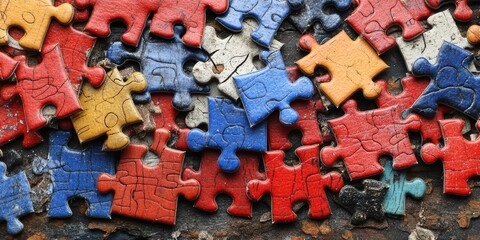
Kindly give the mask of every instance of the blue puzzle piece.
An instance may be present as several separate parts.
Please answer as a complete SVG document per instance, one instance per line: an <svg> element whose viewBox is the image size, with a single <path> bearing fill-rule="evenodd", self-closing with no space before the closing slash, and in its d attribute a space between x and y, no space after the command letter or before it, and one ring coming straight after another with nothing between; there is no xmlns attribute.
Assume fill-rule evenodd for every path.
<svg viewBox="0 0 480 240"><path fill-rule="evenodd" d="M113 175L115 172L115 159L113 154L109 152L102 152L102 144L97 142L90 144L83 150L79 151L70 149L68 145L71 136L70 132L57 131L50 134L48 162L39 160L34 161L33 166L34 173L41 174L48 170L51 176L53 185L52 194L48 212L48 217L53 217L64 218L72 216L72 212L67 202L74 197L83 197L88 203L87 216L98 218L110 218L110 213L113 196L113 194L102 194L97 191L97 184L98 176L102 173L107 173Z"/></svg>
<svg viewBox="0 0 480 240"><path fill-rule="evenodd" d="M421 199L424 195L426 190L426 185L424 181L420 178L416 178L411 181L407 181L406 176L406 170L399 170L395 171L392 167L392 161L387 161L384 167L384 171L379 180L389 185L389 188L383 202L384 206L385 213L396 215L405 215L405 203L407 194L417 199Z"/></svg>
<svg viewBox="0 0 480 240"><path fill-rule="evenodd" d="M244 18L251 17L256 18L259 23L258 29L251 33L252 40L265 47L269 47L276 33L284 19L288 16L292 9L299 9L303 4L304 0L271 0L267 1L263 0L230 0L229 10L221 16L216 18L217 21L227 28L238 33L242 30L242 22Z"/></svg>
<svg viewBox="0 0 480 240"><path fill-rule="evenodd" d="M470 72L468 65L473 61L473 55L468 51L449 42L444 42L437 59L437 65L430 64L427 59L423 58L418 59L414 64L412 70L413 74L419 76L429 76L432 80L420 97L416 101L410 109L425 116L433 116L437 113L438 104L441 103L456 109L475 119L480 119L480 79Z"/></svg>
<svg viewBox="0 0 480 240"><path fill-rule="evenodd" d="M290 102L299 99L306 99L311 98L314 94L314 86L310 79L306 77L301 77L293 83L290 82L280 51L276 51L270 52L264 51L260 53L260 58L268 65L262 70L235 77L234 80L239 91L242 102L246 111L250 126L255 126L261 122L274 111L278 109L280 112L280 121L285 124L293 124L297 122L299 116L297 112L290 107Z"/></svg>
<svg viewBox="0 0 480 240"><path fill-rule="evenodd" d="M148 30L150 28L147 26L139 45L135 51L129 51L129 47L125 46L120 42L116 42L111 45L107 52L107 57L114 63L119 65L123 63L127 60L134 60L140 62L142 71L148 82L147 90L142 95L133 95L134 100L138 102L146 102L150 101L150 92L174 92L173 104L176 109L183 110L189 109L192 102L190 93L208 93L210 89L206 86L198 85L193 76L189 75L184 72L184 64L189 60L207 61L208 55L203 50L189 47L183 44L181 37L185 31L185 28L181 26L175 26L175 37L172 39L161 39L151 35Z"/></svg>
<svg viewBox="0 0 480 240"><path fill-rule="evenodd" d="M33 212L34 211L30 195L30 186L24 171L10 177L6 177L6 165L2 162L0 162L0 219L7 222L7 233L14 235L20 233L23 229L23 225L18 218L22 216Z"/></svg>
<svg viewBox="0 0 480 240"><path fill-rule="evenodd" d="M236 150L246 150L264 152L267 150L267 139L266 134L267 132L266 123L262 123L252 128L249 127L248 121L244 110L234 105L234 102L228 99L208 97L209 123L209 129L206 133L199 129L194 129L190 131L187 138L187 142L190 149L197 152L202 151L205 147L221 149L222 151L218 160L219 167L226 172L234 172L239 168L240 162L236 154Z"/></svg>
<svg viewBox="0 0 480 240"><path fill-rule="evenodd" d="M290 20L295 27L304 34L316 21L322 24L324 30L328 31L332 31L338 28L343 22L343 20L339 14L335 13L328 14L325 11L327 7L331 6L335 8L339 11L346 11L350 7L352 0L305 0L305 3L301 9L293 13L289 16Z"/></svg>

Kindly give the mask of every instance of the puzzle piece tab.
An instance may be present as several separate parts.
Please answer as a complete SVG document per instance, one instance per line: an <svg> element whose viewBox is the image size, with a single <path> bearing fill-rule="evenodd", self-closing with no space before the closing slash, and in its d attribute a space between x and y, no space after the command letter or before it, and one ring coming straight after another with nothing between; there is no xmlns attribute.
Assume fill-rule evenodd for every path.
<svg viewBox="0 0 480 240"><path fill-rule="evenodd" d="M141 92L145 90L147 85L146 79L141 73L135 72L125 81L119 71L115 68L106 75L103 85L96 89L87 83L83 85L80 95L80 100L82 105L83 111L73 116L72 121L81 143L92 140L106 134L107 138L104 145L104 150L119 150L127 146L130 138L121 131L123 126L143 121L141 116L136 108L131 97L131 92Z"/></svg>
<svg viewBox="0 0 480 240"><path fill-rule="evenodd" d="M188 109L192 102L190 93L209 93L209 86L201 86L196 83L193 76L187 74L184 70L184 63L190 60L206 61L208 58L207 54L202 50L188 47L183 44L180 37L184 31L184 28L180 26L175 26L175 37L169 40L161 39L150 35L149 31L145 31L139 45L135 51L129 51L122 43L118 42L114 43L107 51L107 56L114 64L121 64L127 60L133 60L138 61L141 65L142 72L145 76L148 82L148 87L144 94L140 95L134 95L134 99L139 102L146 102L150 101L150 92L175 92L173 104L177 109L184 110Z"/></svg>
<svg viewBox="0 0 480 240"><path fill-rule="evenodd" d="M202 151L205 147L221 149L222 151L218 160L218 164L222 171L229 172L234 172L240 167L240 162L236 154L236 150L245 150L263 152L267 150L267 132L266 123L261 123L254 127L250 127L244 110L234 105L232 101L228 99L217 98L209 97L208 101L209 111L209 122L208 133L198 129L194 129L189 132L187 141L190 149L197 152Z"/></svg>
<svg viewBox="0 0 480 240"><path fill-rule="evenodd" d="M454 14L455 19L459 20L460 21L469 21L473 18L474 14L472 9L469 7L467 3L470 0L425 0L425 1L428 5L429 6L434 9L438 9L445 4L454 3L455 3L456 7Z"/></svg>
<svg viewBox="0 0 480 240"><path fill-rule="evenodd" d="M379 157L387 154L393 156L393 167L396 169L403 169L414 165L418 162L412 149L408 135L409 130L419 131L421 123L418 117L413 115L403 120L401 116L402 109L395 107L391 107L365 111L357 111L357 103L353 100L348 100L342 107L345 112L344 116L334 119L328 121L335 135L337 143L337 147L326 147L322 148L321 155L323 163L328 166L332 166L338 159L343 159L345 165L351 179L354 180L371 176L381 173L383 168L378 161Z"/></svg>
<svg viewBox="0 0 480 240"><path fill-rule="evenodd" d="M260 53L260 59L267 65L264 69L254 72L234 77L234 80L240 94L240 98L245 108L250 126L254 126L260 123L276 110L280 112L279 117L280 121L285 124L295 124L299 118L299 114L290 105L291 102L298 99L306 99L311 98L314 94L314 86L311 80L306 77L301 77L293 83L289 80L288 74L280 50L270 52L264 51Z"/></svg>
<svg viewBox="0 0 480 240"><path fill-rule="evenodd" d="M331 212L325 190L327 188L334 192L338 192L343 186L343 180L340 174L336 172L331 172L323 176L320 174L319 151L319 146L317 145L299 147L296 151L296 153L300 161L299 165L292 167L284 164L285 153L282 151L275 151L267 152L264 156L264 162L267 176L267 180L253 180L248 183L247 192L251 199L257 201L261 199L264 194L269 193L271 196L271 202L272 220L274 223L279 222L291 222L295 220L297 216L291 208L294 203L301 201L308 202L310 208L308 216L317 219L330 216Z"/></svg>
<svg viewBox="0 0 480 240"><path fill-rule="evenodd" d="M304 33L315 23L320 23L325 31L332 31L340 27L343 21L338 13L327 13L325 8L332 7L339 11L344 11L348 10L351 5L352 0L305 0L305 4L299 10L294 12L290 14L289 18L292 23L300 32Z"/></svg>
<svg viewBox="0 0 480 240"><path fill-rule="evenodd" d="M285 18L290 14L292 10L300 8L303 4L305 0L273 0L269 1L259 0L230 0L230 5L226 13L216 18L217 21L227 28L232 31L238 32L242 31L242 22L244 18L253 17L259 22L259 27L251 33L251 38L256 42L264 47L269 47L277 31Z"/></svg>
<svg viewBox="0 0 480 240"><path fill-rule="evenodd" d="M371 79L389 67L375 52L368 44L367 42L360 37L353 41L344 30L320 46L312 35L307 34L302 37L299 42L299 46L303 49L311 53L296 62L300 69L308 75L313 75L317 66L325 67L329 72L332 77L331 81L320 84L321 91L338 107L358 90L362 90L365 97L371 99L376 97L380 94L381 88L371 80Z"/></svg>
<svg viewBox="0 0 480 240"><path fill-rule="evenodd" d="M181 174L185 152L169 148L165 145L171 135L167 129L157 129L154 135L154 140L151 146L151 150L158 154L160 160L158 164L154 166L147 166L143 164L142 159L148 151L147 146L134 144L129 145L122 153L122 157L118 166L116 176L104 174L100 175L98 183L98 187L99 191L104 193L112 191L115 192L112 209L112 213L145 220L174 225L176 218L177 198L181 195L191 201L197 198L200 191L200 187L198 181L192 179L186 180L181 179Z"/></svg>
<svg viewBox="0 0 480 240"><path fill-rule="evenodd" d="M103 152L101 146L98 142L89 144L85 149L79 150L69 149L68 143L72 135L70 132L56 131L50 133L48 162L43 162L40 158L33 163L33 170L35 174L42 174L48 170L52 179L52 195L48 210L48 216L58 218L67 218L72 216L72 212L69 206L68 201L76 197L82 197L88 202L86 216L97 218L110 218L110 212L113 196L112 194L102 194L97 191L97 181L101 173L115 174L115 159L113 154L108 152Z"/></svg>

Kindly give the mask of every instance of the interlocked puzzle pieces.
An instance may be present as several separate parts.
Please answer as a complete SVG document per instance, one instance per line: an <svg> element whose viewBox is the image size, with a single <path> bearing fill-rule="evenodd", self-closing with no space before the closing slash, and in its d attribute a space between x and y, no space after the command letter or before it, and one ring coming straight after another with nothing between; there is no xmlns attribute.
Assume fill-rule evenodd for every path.
<svg viewBox="0 0 480 240"><path fill-rule="evenodd" d="M0 13L3 17L0 26L0 44L7 44L9 41L8 31L10 27L18 27L24 30L25 34L18 42L21 47L34 50L40 50L42 46L48 28L53 17L61 23L66 24L70 22L73 18L74 10L71 4L65 3L55 7L50 0L8 0L0 2Z"/></svg>
<svg viewBox="0 0 480 240"><path fill-rule="evenodd" d="M93 143L80 151L71 149L67 146L72 134L69 132L57 131L50 134L48 162L41 162L41 159L35 160L33 169L35 174L41 174L48 170L51 176L53 185L52 195L48 212L48 217L66 218L72 216L72 212L68 204L69 200L75 197L83 197L88 203L87 216L98 218L110 218L110 212L113 196L112 194L102 194L97 191L97 181L101 173L106 173L113 174L115 171L115 160L113 154L106 152L102 152L101 144Z"/></svg>
<svg viewBox="0 0 480 240"><path fill-rule="evenodd" d="M193 69L193 75L197 81L202 84L206 84L214 78L219 81L218 89L225 94L235 100L240 98L232 77L256 71L254 60L264 49L250 40L250 33L258 26L254 20L250 19L246 19L243 23L243 29L241 33L231 35L225 38L218 38L214 28L209 26L205 27L204 40L201 47L206 50L209 55L207 62L200 62L195 65ZM270 49L275 50L280 49L283 44L273 39Z"/></svg>
<svg viewBox="0 0 480 240"><path fill-rule="evenodd" d="M230 5L226 13L221 16L216 18L218 22L230 30L238 32L242 31L242 21L244 18L251 17L255 18L259 23L259 27L251 33L251 38L259 44L265 47L269 47L276 33L284 19L288 16L292 9L297 9L303 5L304 0L273 0L269 1L259 0L230 0Z"/></svg>
<svg viewBox="0 0 480 240"><path fill-rule="evenodd" d="M351 223L356 225L360 224L365 221L369 218L373 218L381 222L384 218L384 210L382 205L386 194L388 190L389 186L385 183L371 179L363 179L364 190L360 191L352 186L348 185L342 188L340 192L338 197L340 204L353 214L351 219Z"/></svg>
<svg viewBox="0 0 480 240"><path fill-rule="evenodd" d="M384 168L378 163L378 158L383 155L388 154L392 155L394 162L393 167L396 169L403 169L414 165L418 162L412 149L408 135L408 130L419 130L421 123L418 117L413 114L405 119L401 118L401 109L395 107L391 107L366 111L357 111L357 103L353 100L348 100L342 107L346 114L339 118L328 121L334 132L337 142L337 147L324 147L321 152L322 162L328 166L332 166L337 159L343 159L345 165L351 179L354 180L367 177L381 173Z"/></svg>
<svg viewBox="0 0 480 240"><path fill-rule="evenodd" d="M114 64L121 64L127 59L139 61L141 65L142 71L148 82L147 91L142 95L133 96L135 100L141 102L146 102L150 101L150 92L175 92L173 101L173 105L178 109L184 110L189 108L192 102L190 93L209 93L209 86L199 86L193 77L185 73L184 68L185 61L192 60L205 61L209 58L204 51L200 49L196 49L185 46L181 41L180 37L185 28L176 25L175 30L175 38L167 40L156 38L150 35L148 31L145 31L142 39L136 51L131 52L119 42L114 43L107 51L107 56Z"/></svg>
<svg viewBox="0 0 480 240"><path fill-rule="evenodd" d="M303 33L307 31L315 22L320 22L323 27L326 31L332 31L336 29L341 25L343 21L341 17L337 13L329 14L325 12L327 7L333 7L339 11L346 11L350 6L353 0L305 0L303 7L291 14L290 14L289 18L294 26Z"/></svg>
<svg viewBox="0 0 480 240"><path fill-rule="evenodd" d="M196 47L200 47L205 24L206 16L205 12L207 8L218 14L227 11L229 0L161 0L160 3L159 9L152 19L151 32L156 35L166 38L173 38L176 33L174 35L174 24L183 23L186 28L186 32L182 37L183 43L190 46Z"/></svg>
<svg viewBox="0 0 480 240"><path fill-rule="evenodd" d="M26 175L23 171L13 176L9 177L6 176L6 164L0 161L0 188L2 189L0 192L0 220L3 220L7 222L7 232L12 235L20 233L23 229L23 224L19 221L19 217L33 212L34 211L30 195L30 186Z"/></svg>
<svg viewBox="0 0 480 240"><path fill-rule="evenodd" d="M417 199L421 199L424 195L426 190L426 185L424 181L420 178L416 178L411 181L407 181L406 176L406 171L397 171L393 170L391 161L387 161L384 167L384 171L381 176L380 181L381 181L389 185L389 187L384 199L383 204L385 213L396 215L405 215L405 203L407 194Z"/></svg>
<svg viewBox="0 0 480 240"><path fill-rule="evenodd" d="M197 198L200 191L199 183L195 180L182 180L180 175L182 170L185 152L166 147L166 143L170 135L169 131L165 129L157 129L154 135L154 141L150 148L160 157L160 162L155 166L147 166L143 164L142 159L148 150L147 146L141 145L131 144L123 151L121 159L117 169L116 177L105 174L100 175L98 183L98 188L100 192L104 192L115 191L112 209L112 213L167 224L175 224L177 201L178 196L181 195L191 201Z"/></svg>
<svg viewBox="0 0 480 240"><path fill-rule="evenodd" d="M411 71L414 63L419 57L423 57L432 62L436 62L439 52L444 41L448 41L460 47L465 48L472 47L469 43L462 35L456 25L455 21L448 10L432 15L428 19L428 23L433 27L428 31L423 33L421 37L416 38L406 42L402 37L396 39L405 61L408 70Z"/></svg>
<svg viewBox="0 0 480 240"><path fill-rule="evenodd" d="M200 170L196 171L190 168L186 168L182 175L184 179L196 179L200 184L200 193L199 197L196 201L194 206L199 209L211 212L217 211L218 207L215 199L218 194L228 194L232 199L232 203L226 211L233 216L252 217L252 204L246 193L247 183L253 180L265 180L265 174L258 172L258 168L260 159L256 154L243 152L238 154L241 164L240 169L234 173L225 173L218 167L217 160L220 154L216 152L209 151L203 153Z"/></svg>
<svg viewBox="0 0 480 240"><path fill-rule="evenodd" d="M432 14L430 10L423 0L355 0L358 6L350 16L345 21L352 26L355 31L360 34L376 49L379 54L382 54L395 45L395 39L387 35L386 31L396 24L400 26L403 31L402 35L404 39L409 40L414 38L424 32L425 30L419 21L428 18Z"/></svg>
<svg viewBox="0 0 480 240"><path fill-rule="evenodd" d="M472 19L474 15L473 10L469 7L467 3L470 0L425 0L425 1L430 7L435 9L439 9L442 5L454 2L456 4L456 8L454 13L454 17L458 20L463 21L468 21Z"/></svg>
<svg viewBox="0 0 480 240"><path fill-rule="evenodd" d="M125 81L119 71L115 68L106 75L106 79L101 87L97 89L88 84L84 84L80 95L83 111L73 116L72 121L81 143L89 141L106 134L107 138L104 145L104 150L120 150L129 144L129 137L122 132L122 127L125 125L141 122L142 118L135 106L131 97L131 92L141 92L145 90L147 83L145 78L141 73L135 72Z"/></svg>
<svg viewBox="0 0 480 240"><path fill-rule="evenodd" d="M300 160L300 165L292 167L284 164L285 153L282 151L275 151L267 152L264 156L264 160L267 177L267 180L253 180L248 183L247 191L251 199L257 201L266 193L270 193L271 197L272 220L274 223L279 222L290 222L296 220L296 214L291 209L293 204L300 201L308 202L310 207L309 213L309 217L314 218L324 218L331 215L327 197L324 189L327 188L334 192L338 192L343 186L343 180L340 174L336 172L331 172L323 176L321 175L319 165L319 145L312 145L310 146L303 146L297 149L296 153Z"/></svg>
<svg viewBox="0 0 480 240"><path fill-rule="evenodd" d="M317 66L321 66L327 68L332 77L332 81L320 84L320 88L334 104L338 107L345 101L355 92L361 88L365 97L371 99L375 98L380 94L381 88L371 80L372 78L389 67L383 61L368 44L367 42L360 37L353 41L344 30L333 38L321 45L319 45L312 35L307 34L302 37L299 42L300 47L305 50L311 53L296 62L300 69L308 75L313 75Z"/></svg>
<svg viewBox="0 0 480 240"><path fill-rule="evenodd" d="M209 97L209 123L208 132L204 132L199 129L194 129L189 132L187 141L190 149L197 152L202 151L205 147L222 149L222 151L218 160L218 164L221 169L226 172L234 172L240 167L240 162L238 158L235 154L237 150L246 150L262 152L267 151L267 128L265 122L261 123L254 127L250 127L244 110L235 106L231 100L227 99Z"/></svg>
<svg viewBox="0 0 480 240"><path fill-rule="evenodd" d="M44 126L47 122L46 118L42 114L42 108L46 105L52 105L56 107L56 116L59 118L64 118L81 110L80 103L76 93L69 80L63 60L62 54L57 44L50 48L42 50L43 56L42 62L35 66L31 67L28 66L26 56L21 55L16 57L15 60L20 62L16 71L17 83L4 84L1 89L2 98L8 100L16 95L20 95L24 108L25 116L28 128L31 132Z"/></svg>
<svg viewBox="0 0 480 240"><path fill-rule="evenodd" d="M423 146L421 154L424 162L431 164L439 160L443 160L444 172L444 193L466 196L471 194L471 189L468 184L468 180L472 177L476 176L480 176L480 163L478 159L480 155L480 138L474 141L470 141L464 138L462 134L462 130L464 126L464 122L459 119L451 119L447 120L441 120L440 123L445 142L445 146L442 148L433 144L427 144Z"/></svg>
<svg viewBox="0 0 480 240"><path fill-rule="evenodd" d="M414 111L426 116L430 117L435 115L438 107L437 104L441 103L456 109L475 119L480 118L480 83L479 78L469 71L469 64L473 59L473 55L468 51L449 42L444 42L437 59L437 65L430 64L427 59L421 58L416 61L412 69L413 74L420 76L428 76L432 79L430 83L422 94L415 102L411 108Z"/></svg>
<svg viewBox="0 0 480 240"><path fill-rule="evenodd" d="M235 83L240 93L240 97L247 114L250 126L254 126L262 122L269 115L276 110L280 110L280 121L285 124L293 124L297 122L299 118L298 113L289 104L296 99L308 99L314 95L314 86L311 80L306 77L302 77L298 79L293 83L289 80L285 65L280 51L277 50L272 52L264 51L260 53L260 59L265 62L267 66L263 69L255 72L234 77Z"/></svg>

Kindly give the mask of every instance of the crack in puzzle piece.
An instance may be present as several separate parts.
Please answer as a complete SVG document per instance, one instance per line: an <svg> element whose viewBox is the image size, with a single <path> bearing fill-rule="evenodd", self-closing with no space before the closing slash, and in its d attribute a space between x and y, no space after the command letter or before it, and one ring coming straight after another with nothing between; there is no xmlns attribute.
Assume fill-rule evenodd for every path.
<svg viewBox="0 0 480 240"><path fill-rule="evenodd" d="M143 164L142 159L148 151L148 147L144 145L130 144L122 153L121 159L115 176L104 174L100 175L98 183L98 187L99 191L104 193L112 191L115 192L112 209L112 213L145 220L174 225L176 219L177 199L180 195L191 201L195 200L198 196L200 192L200 185L198 181L191 179L183 181L180 175L182 170L185 152L169 148L166 145L170 135L169 131L165 129L157 129L154 135L154 139L151 149L158 155L160 160L158 164L154 166L148 166Z"/></svg>
<svg viewBox="0 0 480 240"><path fill-rule="evenodd" d="M241 150L245 150L263 152L267 151L267 127L265 122L261 123L254 127L249 126L247 117L244 110L236 106L231 100L227 99L209 97L208 101L209 113L209 122L208 133L198 129L192 129L188 135L187 142L190 149L196 152L202 151L205 147L212 148L216 148L222 151L218 160L218 164L221 170L227 172L233 172L237 171L240 165L240 160L236 155L236 151Z"/></svg>
<svg viewBox="0 0 480 240"><path fill-rule="evenodd" d="M333 77L331 81L320 84L321 91L338 107L352 95L357 91L361 89L365 97L369 99L377 98L381 91L381 87L373 82L371 79L389 67L375 52L368 44L367 42L360 37L353 41L344 30L334 37L321 45L317 43L314 37L308 34L303 36L299 41L299 45L302 49L310 52L308 55L296 62L300 69L308 75L313 75L317 66L325 67Z"/></svg>
<svg viewBox="0 0 480 240"><path fill-rule="evenodd" d="M58 45L42 50L43 58L40 63L32 67L28 66L26 56L21 55L14 58L15 60L20 62L16 71L17 83L4 84L1 89L1 95L4 100L10 100L14 95L19 95L23 103L26 120L29 132L36 130L47 124L47 120L42 114L43 107L47 105L52 105L56 107L55 114L57 118L65 118L81 110L80 103L77 94L69 80L65 67L61 51Z"/></svg>
<svg viewBox="0 0 480 240"><path fill-rule="evenodd" d="M208 151L203 153L200 169L197 172L190 168L186 168L182 175L184 179L196 179L200 184L200 194L195 203L194 207L204 211L213 212L218 211L218 206L215 199L218 194L226 194L232 198L232 204L228 207L227 211L230 215L244 217L252 217L252 204L247 195L247 183L253 180L265 180L265 174L258 171L258 168L260 159L256 154L243 152L238 154L241 164L240 169L234 173L225 173L218 167L217 160L220 154L217 152Z"/></svg>
<svg viewBox="0 0 480 240"><path fill-rule="evenodd" d="M472 47L467 40L462 35L448 9L444 11L433 15L428 18L428 24L432 26L431 29L423 33L421 37L416 38L406 42L402 37L396 39L397 42L405 61L408 70L411 71L414 63L419 57L423 57L432 62L437 62L437 57L444 41L448 41L462 48L468 48Z"/></svg>
<svg viewBox="0 0 480 240"><path fill-rule="evenodd" d="M357 190L355 187L348 185L343 187L338 195L339 203L350 212L352 212L351 223L355 225L361 224L369 218L372 218L378 221L383 221L384 217L383 201L388 190L389 186L385 183L371 179L363 179L364 190L362 191Z"/></svg>
<svg viewBox="0 0 480 240"><path fill-rule="evenodd" d="M33 164L33 170L35 174L42 174L47 171L49 172L52 180L52 194L50 203L48 209L48 217L63 218L67 218L72 216L72 212L69 206L68 201L76 197L81 197L87 201L87 206L86 215L90 217L110 219L110 211L112 204L113 194L102 194L97 191L97 181L101 173L115 174L115 158L113 154L108 152L103 152L99 143L91 143L81 150L69 149L68 144L72 134L64 131L50 132L48 162L38 158Z"/></svg>
<svg viewBox="0 0 480 240"><path fill-rule="evenodd" d="M184 72L184 63L190 60L206 61L209 57L202 49L198 49L185 46L181 41L180 36L184 29L182 26L175 26L175 38L166 40L158 38L150 35L148 30L145 31L139 45L135 51L129 51L122 43L117 42L110 46L107 52L107 57L114 63L119 65L123 63L127 60L133 60L138 61L141 65L142 72L145 76L148 82L148 87L144 94L140 95L134 95L134 100L140 102L146 102L150 101L150 92L175 92L173 104L177 109L184 110L188 109L191 105L192 101L190 93L209 93L209 87L197 85L194 77Z"/></svg>
<svg viewBox="0 0 480 240"><path fill-rule="evenodd" d="M19 39L18 43L21 47L33 50L40 50L52 18L63 24L67 24L72 20L74 12L73 6L69 3L65 3L58 6L54 6L51 0L9 0L0 2L0 12L3 17L3 20L0 25L0 44L5 44L9 43L9 37L8 30L12 27L19 27L25 32L24 36Z"/></svg>
<svg viewBox="0 0 480 240"><path fill-rule="evenodd" d="M152 24L150 28L151 32L156 35L165 38L174 38L174 24L182 23L185 27L186 31L182 38L184 44L194 47L200 47L206 19L206 15L205 11L208 9L217 14L223 13L228 10L229 0L161 0L158 11L153 15Z"/></svg>
<svg viewBox="0 0 480 240"><path fill-rule="evenodd" d="M20 233L23 229L24 225L19 220L20 217L34 212L30 194L30 185L24 170L15 175L10 177L6 176L6 164L0 161L0 189L3 189L0 192L0 220L3 220L7 222L7 233L13 235Z"/></svg>
<svg viewBox="0 0 480 240"><path fill-rule="evenodd" d="M428 78L420 78L412 76L408 76L401 80L403 92L397 95L394 95L388 92L386 81L378 81L377 83L381 85L383 89L382 92L375 101L380 108L385 108L395 106L400 110L399 112L402 116L406 113L411 114L407 110L409 109L427 87L430 82ZM433 143L438 144L442 136L440 126L437 121L444 119L444 113L449 111L446 107L441 106L434 117L425 117L415 114L421 120L421 126L419 130L423 141L429 141Z"/></svg>
<svg viewBox="0 0 480 240"><path fill-rule="evenodd" d="M245 108L250 126L254 126L260 123L276 110L280 112L279 116L280 121L285 124L295 124L299 118L299 114L290 105L291 102L298 99L309 99L315 94L314 86L311 80L306 77L301 77L293 83L289 80L288 74L280 51L278 50L272 52L264 51L260 53L260 59L266 64L265 68L255 72L234 77L234 80L240 94L240 98Z"/></svg>
<svg viewBox="0 0 480 240"><path fill-rule="evenodd" d="M430 7L434 9L438 9L442 7L443 5L451 3L455 3L456 7L454 12L454 16L456 20L463 21L469 21L473 18L474 14L472 9L467 4L468 0L425 0L426 4Z"/></svg>
<svg viewBox="0 0 480 240"><path fill-rule="evenodd" d="M420 178L416 178L410 181L407 181L406 176L406 171L397 171L393 170L391 161L387 161L384 167L384 171L380 177L380 181L390 185L384 199L383 204L384 209L385 213L395 215L405 215L405 208L406 194L414 198L419 199L423 198L426 190L426 185L424 181Z"/></svg>
<svg viewBox="0 0 480 240"><path fill-rule="evenodd" d="M326 13L326 8L333 7L337 11L345 11L349 9L353 0L305 0L304 5L299 10L294 12L290 14L289 18L292 23L300 32L304 33L315 23L320 23L325 31L332 31L340 27L343 21L339 14L335 12L331 13Z"/></svg>
<svg viewBox="0 0 480 240"><path fill-rule="evenodd" d="M480 140L468 141L462 134L462 130L465 124L462 120L459 119L439 120L441 127L445 143L443 149L436 145L429 143L423 146L421 153L422 158L425 163L431 164L439 160L443 161L444 175L444 182L443 193L466 196L471 195L471 189L468 183L469 179L476 176L480 176L480 163L478 159L480 155Z"/></svg>
<svg viewBox="0 0 480 240"><path fill-rule="evenodd" d="M393 157L393 167L396 169L403 169L418 164L408 136L408 131L419 131L421 123L417 116L412 115L402 120L401 114L402 110L394 106L390 107L365 111L361 111L357 110L357 103L353 100L348 100L342 107L345 113L344 116L327 121L334 132L337 143L337 147L324 147L321 152L322 161L327 166L332 166L339 159L343 159L345 165L351 179L354 180L371 176L381 173L384 169L378 162L379 157L387 154Z"/></svg>
<svg viewBox="0 0 480 240"><path fill-rule="evenodd" d="M135 106L131 96L131 92L141 92L145 90L147 83L145 78L141 73L137 72L132 73L126 81L116 68L106 74L104 82L98 89L93 88L90 84L84 84L80 94L80 101L82 105L83 111L73 116L72 121L81 143L89 141L99 137L105 133L107 136L104 146L104 150L119 150L125 147L129 144L129 137L121 131L123 126L144 121Z"/></svg>
<svg viewBox="0 0 480 240"><path fill-rule="evenodd" d="M355 0L358 6L346 20L346 21L356 32L364 37L376 50L378 54L382 54L396 45L395 39L387 35L388 30L395 25L400 25L402 32L402 37L406 40L411 40L426 31L419 21L428 18L431 14L430 10L423 0Z"/></svg>
<svg viewBox="0 0 480 240"><path fill-rule="evenodd" d="M253 72L257 70L254 64L255 58L265 49L250 40L250 35L258 25L253 19L246 19L243 23L243 30L239 33L230 35L225 38L218 37L214 28L210 26L206 26L204 36L204 40L201 47L210 55L206 62L198 62L193 68L192 74L199 83L206 84L214 78L220 83L216 86L221 92L237 101L239 97L238 91L234 83L233 77L244 74ZM283 44L273 39L270 49L277 50L281 48Z"/></svg>
<svg viewBox="0 0 480 240"><path fill-rule="evenodd" d="M327 188L334 192L338 192L343 186L343 180L341 176L338 172L331 172L322 176L320 172L319 149L319 145L313 145L309 146L302 146L295 151L301 163L293 167L284 164L285 153L281 150L268 152L264 155L264 162L267 176L267 180L253 180L248 183L247 192L251 199L257 201L261 199L264 194L269 193L271 196L271 208L272 220L274 223L281 222L292 222L298 217L292 209L293 204L300 201L308 202L310 207L308 214L310 218L320 219L330 216L331 212L325 190Z"/></svg>
<svg viewBox="0 0 480 240"><path fill-rule="evenodd" d="M74 0L75 5L81 9L93 6L93 10L89 19L85 27L86 31L100 37L108 37L110 34L110 24L116 20L120 20L125 24L127 29L121 37L121 41L128 45L137 46L147 21L148 16L152 13L157 11L160 5L160 1L156 0L143 0L132 4L132 2L127 0Z"/></svg>
<svg viewBox="0 0 480 240"><path fill-rule="evenodd" d="M419 58L413 66L412 73L417 76L427 76L431 78L431 82L419 98L415 102L411 108L413 111L425 116L431 117L436 115L438 108L438 104L444 104L458 110L475 119L480 118L480 83L479 78L474 75L469 69L469 64L473 59L473 55L468 51L449 42L444 42L438 56L436 65L432 65L426 58Z"/></svg>
<svg viewBox="0 0 480 240"><path fill-rule="evenodd" d="M257 0L231 0L230 5L226 13L216 18L217 21L231 31L238 32L242 31L242 22L244 18L252 17L256 19L259 24L258 28L250 34L253 40L264 47L269 47L277 31L285 18L290 14L292 10L300 8L303 4L305 0L273 0L269 1Z"/></svg>

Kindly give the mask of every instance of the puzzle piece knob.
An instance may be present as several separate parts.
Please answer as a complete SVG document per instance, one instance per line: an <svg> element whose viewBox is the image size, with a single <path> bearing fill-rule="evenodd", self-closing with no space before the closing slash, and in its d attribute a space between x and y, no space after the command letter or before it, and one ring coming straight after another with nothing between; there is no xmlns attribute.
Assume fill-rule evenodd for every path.
<svg viewBox="0 0 480 240"><path fill-rule="evenodd" d="M280 111L280 120L283 124L290 125L295 124L298 120L299 116L297 112L291 108L290 108Z"/></svg>
<svg viewBox="0 0 480 240"><path fill-rule="evenodd" d="M207 143L206 144L205 134L204 132L198 129L194 129L190 131L187 138L188 138L188 147L193 151L197 152L202 151L205 147Z"/></svg>

